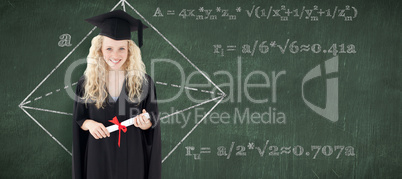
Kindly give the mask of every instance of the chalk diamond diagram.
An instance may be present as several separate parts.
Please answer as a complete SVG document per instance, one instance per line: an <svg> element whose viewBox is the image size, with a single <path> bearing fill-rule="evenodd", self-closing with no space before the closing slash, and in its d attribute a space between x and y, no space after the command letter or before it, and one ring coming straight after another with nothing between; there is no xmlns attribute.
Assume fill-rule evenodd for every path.
<svg viewBox="0 0 402 179"><path fill-rule="evenodd" d="M193 63L178 49L162 34L150 23L130 4L125 0L121 0L110 10L112 11L118 7L119 5L122 6L123 10L126 11L126 5L130 8L151 28L158 34L189 63L193 67L206 79L217 89L219 90L218 97L213 98L202 102L184 109L177 111L165 116L161 117L160 116L160 120L183 112L205 104L213 101L217 101L212 107L191 129L175 146L163 159L162 164L177 148L197 127L210 113L223 99L227 95L210 79ZM32 95L66 60L88 37L96 28L95 26L93 29L89 31L87 35L65 56L50 72L25 98L18 106L44 131L61 147L69 154L72 155L72 153L54 136L36 119L25 109L28 109L52 113L63 115L73 115L70 113L64 112L28 106L32 102L42 98L42 96L34 98L30 98ZM53 93L50 92L43 96L51 95ZM71 86L75 85L77 83L73 83Z"/></svg>

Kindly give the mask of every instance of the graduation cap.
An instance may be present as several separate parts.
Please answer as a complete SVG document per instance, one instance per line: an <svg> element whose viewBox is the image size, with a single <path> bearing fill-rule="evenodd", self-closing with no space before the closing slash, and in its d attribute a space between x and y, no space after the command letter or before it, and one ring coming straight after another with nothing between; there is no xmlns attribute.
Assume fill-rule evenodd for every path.
<svg viewBox="0 0 402 179"><path fill-rule="evenodd" d="M85 20L101 29L100 35L103 35L111 38L115 40L127 40L131 39L131 31L138 31L138 44L140 48L143 42L142 41L142 30L148 27L142 24L141 20L136 19L125 12L121 10L115 10L110 12L93 17L86 19Z"/></svg>

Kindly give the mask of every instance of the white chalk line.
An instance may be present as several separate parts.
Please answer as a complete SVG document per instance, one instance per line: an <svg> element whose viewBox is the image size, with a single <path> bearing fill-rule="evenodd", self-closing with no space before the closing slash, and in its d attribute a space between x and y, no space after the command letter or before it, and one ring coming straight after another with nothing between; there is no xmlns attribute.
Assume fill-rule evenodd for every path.
<svg viewBox="0 0 402 179"><path fill-rule="evenodd" d="M179 85L175 84L170 84L171 87L182 88L194 91L206 93L212 94L216 94L212 91L204 90L200 90L196 88L184 86ZM156 84L167 86L169 86L169 84L168 83L156 81ZM223 94L222 93L218 93L221 94L223 97Z"/></svg>
<svg viewBox="0 0 402 179"><path fill-rule="evenodd" d="M49 92L45 94L44 97L47 97L58 92L60 91L60 87L59 89L57 89L56 88L55 93L52 92L54 91ZM44 96L39 96L39 97L34 98L34 101L36 101L40 99L44 99L42 98ZM30 103L32 101L29 101L27 102L19 105L24 106L26 104ZM74 82L71 86L71 87L77 84L77 82ZM62 88L66 89L70 86L65 86Z"/></svg>
<svg viewBox="0 0 402 179"><path fill-rule="evenodd" d="M198 89L189 87L184 87L184 88L189 90L198 91Z"/></svg>
<svg viewBox="0 0 402 179"><path fill-rule="evenodd" d="M319 179L319 176L314 172L315 171L311 169L311 170L318 179Z"/></svg>
<svg viewBox="0 0 402 179"><path fill-rule="evenodd" d="M45 94L44 97L47 97L53 94L55 94L53 92L49 92ZM36 101L40 99L44 99L42 97L44 96L40 96L35 98L34 97L34 101ZM23 106L31 102L32 101L29 101L27 102L19 105ZM61 91L60 90L60 88L58 89L56 89L55 92L56 93L57 92ZM76 82L71 85L72 86L73 86L77 84L77 82ZM65 86L64 89L66 89L70 86Z"/></svg>
<svg viewBox="0 0 402 179"><path fill-rule="evenodd" d="M226 94L210 79L194 64L175 46L162 34L148 21L130 4L126 1L123 3L125 3L132 9L136 12L138 16L139 16L152 28L167 42L181 55L198 71L210 82L224 95Z"/></svg>
<svg viewBox="0 0 402 179"><path fill-rule="evenodd" d="M341 177L336 173L334 169L332 169L333 173L335 173L335 175L339 178Z"/></svg>
<svg viewBox="0 0 402 179"><path fill-rule="evenodd" d="M28 106L20 106L23 108L31 109L41 111L53 113L67 115L71 116L74 114L70 113L69 113L58 111L47 109L39 108Z"/></svg>
<svg viewBox="0 0 402 179"><path fill-rule="evenodd" d="M28 101L24 103L23 102L22 106L26 104L32 103L30 102L32 101Z"/></svg>
<svg viewBox="0 0 402 179"><path fill-rule="evenodd" d="M126 12L125 4L124 1L126 0L122 0L119 2L123 2L121 6L123 7L124 12Z"/></svg>
<svg viewBox="0 0 402 179"><path fill-rule="evenodd" d="M181 140L165 157L162 161L162 163L174 152L177 148L197 127L209 114L223 99L224 97L223 95L220 100L210 109L196 125L184 136Z"/></svg>
<svg viewBox="0 0 402 179"><path fill-rule="evenodd" d="M171 85L172 87L181 88L181 86L180 85L172 84Z"/></svg>
<svg viewBox="0 0 402 179"><path fill-rule="evenodd" d="M45 128L34 118L21 106L19 106L21 109L22 110L38 125L43 130L57 143L69 154L72 156L72 152L71 152L62 144Z"/></svg>
<svg viewBox="0 0 402 179"><path fill-rule="evenodd" d="M110 11L110 12L114 10L116 7L117 9L118 4L119 6L121 2L122 3L123 0L119 1Z"/></svg>
<svg viewBox="0 0 402 179"><path fill-rule="evenodd" d="M163 82L156 81L156 84L158 84L162 85L167 86L167 83L163 83Z"/></svg>
<svg viewBox="0 0 402 179"><path fill-rule="evenodd" d="M221 96L205 101L203 101L203 102L189 107L175 112L160 118L160 120L164 119L169 117L183 112L202 105L218 99L222 97L223 96Z"/></svg>

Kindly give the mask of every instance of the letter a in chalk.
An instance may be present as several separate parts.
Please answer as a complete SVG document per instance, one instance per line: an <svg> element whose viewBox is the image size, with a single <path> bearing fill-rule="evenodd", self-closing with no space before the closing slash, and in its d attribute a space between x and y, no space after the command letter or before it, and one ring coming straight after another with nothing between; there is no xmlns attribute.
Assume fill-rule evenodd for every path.
<svg viewBox="0 0 402 179"><path fill-rule="evenodd" d="M71 35L67 34L63 34L59 36L60 41L58 42L58 46L63 47L67 46L67 47L71 46Z"/></svg>

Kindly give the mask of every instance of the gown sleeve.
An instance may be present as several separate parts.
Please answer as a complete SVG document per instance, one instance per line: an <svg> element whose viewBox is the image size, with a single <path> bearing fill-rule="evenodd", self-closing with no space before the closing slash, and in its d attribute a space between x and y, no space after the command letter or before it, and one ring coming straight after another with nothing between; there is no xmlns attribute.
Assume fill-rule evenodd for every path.
<svg viewBox="0 0 402 179"><path fill-rule="evenodd" d="M148 166L146 169L149 170L145 172L149 179L160 179L161 177L161 132L159 118L159 114L157 102L156 91L154 83L151 78L147 74L147 80L148 84L146 89L148 89L147 97L144 100L143 107L150 115L150 119L152 123L152 127L147 130L144 130L143 133L144 138L143 141L146 147Z"/></svg>
<svg viewBox="0 0 402 179"><path fill-rule="evenodd" d="M72 160L72 178L77 179L85 178L85 153L87 142L88 136L88 132L81 129L83 123L88 117L88 110L84 102L80 97L82 97L84 92L84 76L82 76L78 82L76 88L76 90L73 108L73 118L72 122L73 128L72 126L73 131Z"/></svg>

